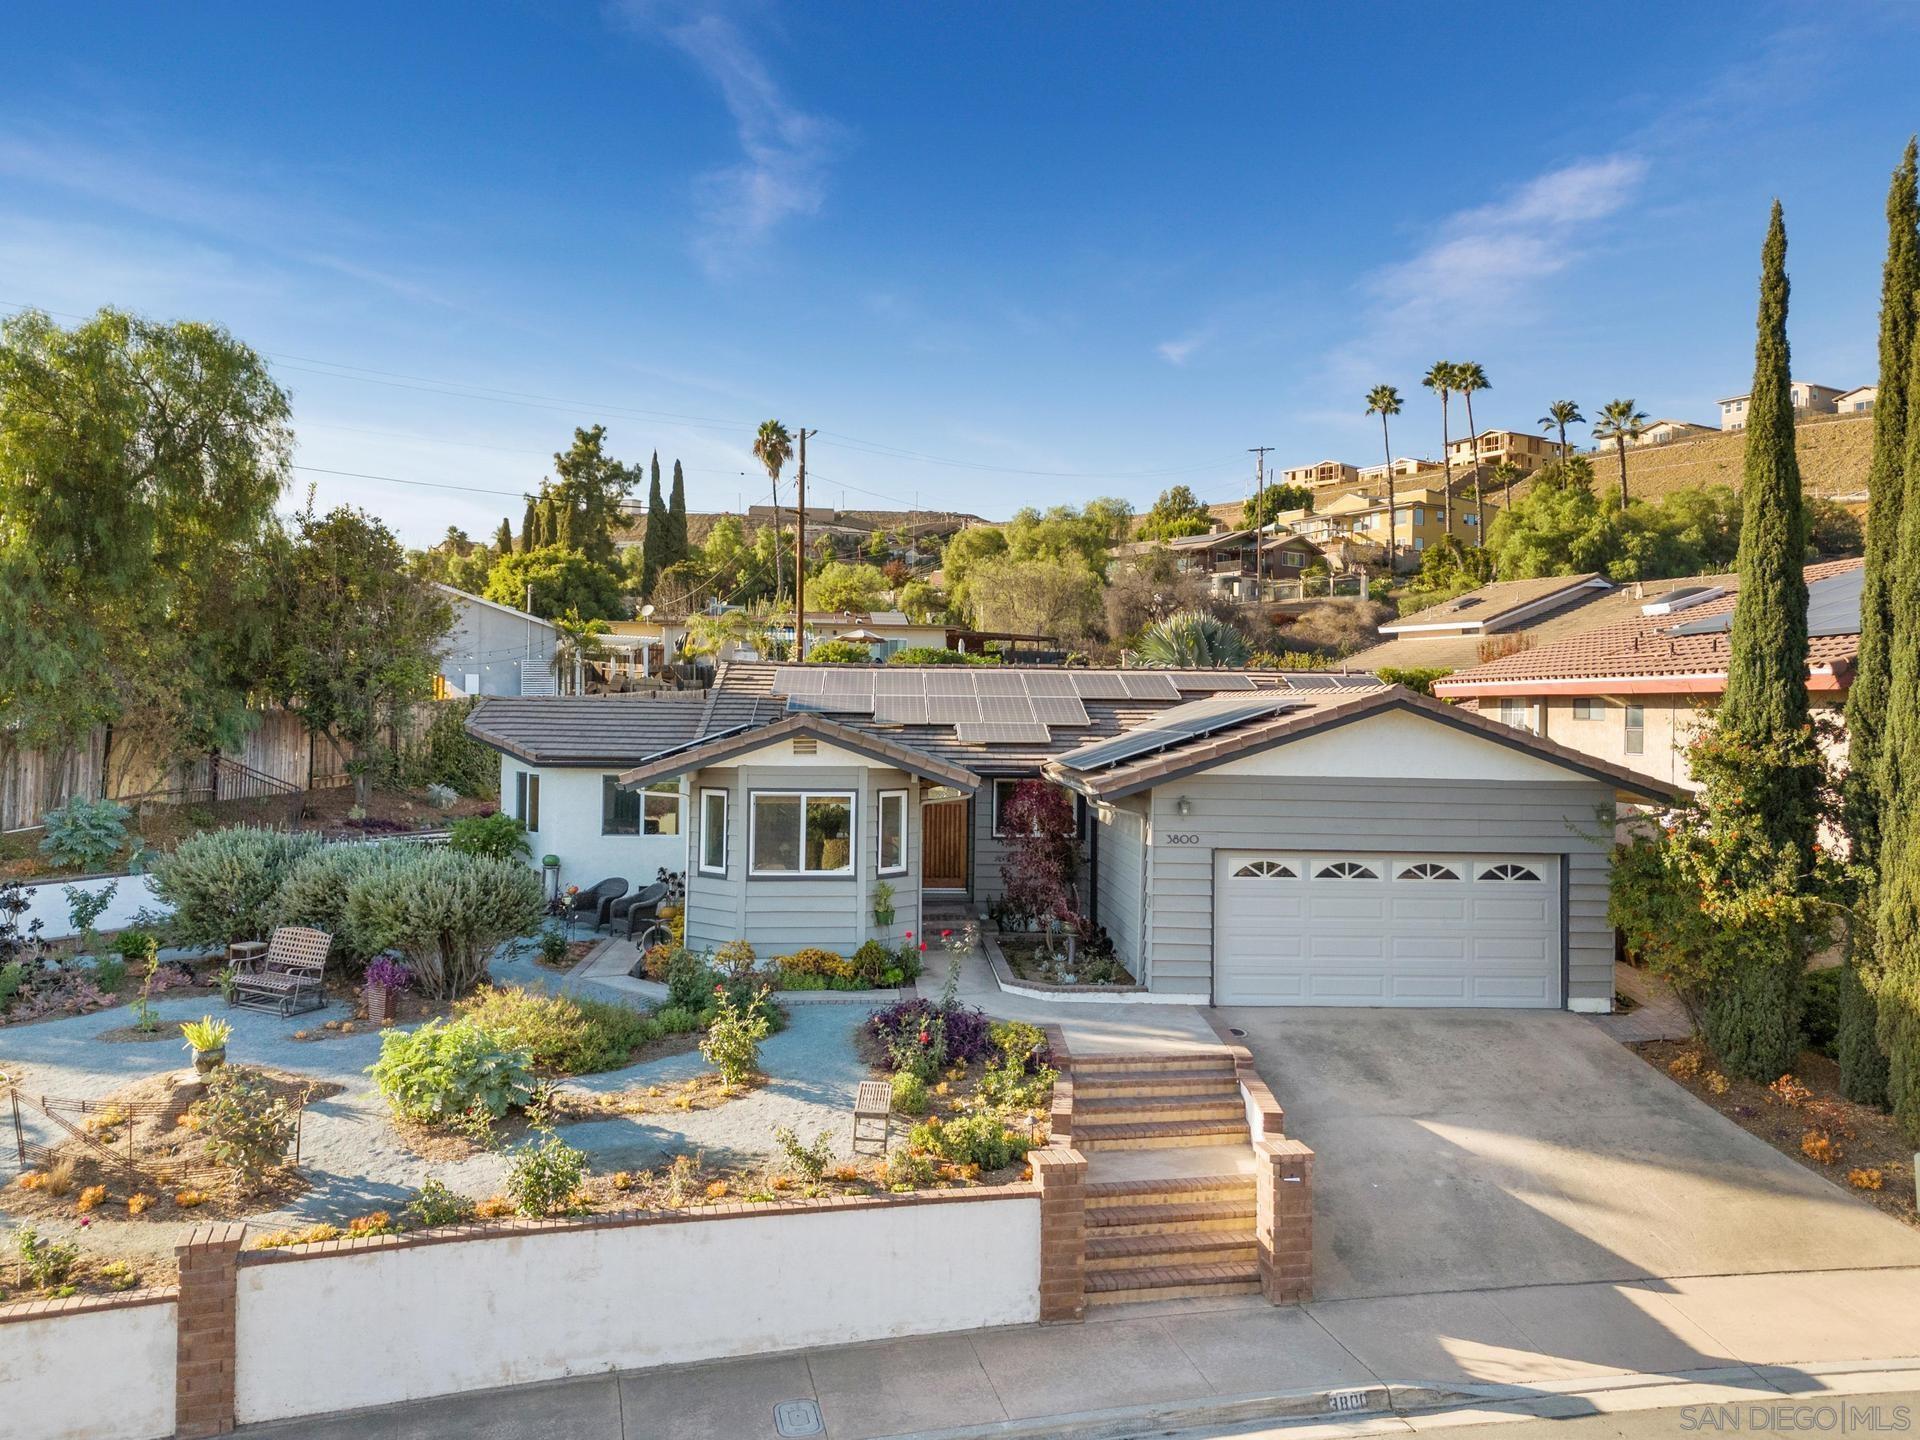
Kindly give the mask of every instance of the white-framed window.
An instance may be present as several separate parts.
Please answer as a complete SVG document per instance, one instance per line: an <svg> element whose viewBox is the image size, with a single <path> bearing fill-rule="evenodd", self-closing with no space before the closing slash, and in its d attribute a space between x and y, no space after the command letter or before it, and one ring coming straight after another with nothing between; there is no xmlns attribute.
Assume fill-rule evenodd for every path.
<svg viewBox="0 0 1920 1440"><path fill-rule="evenodd" d="M614 774L602 777L602 833L609 836L630 835L677 835L681 833L681 806L679 781L675 780L655 782L639 790L622 787Z"/></svg>
<svg viewBox="0 0 1920 1440"><path fill-rule="evenodd" d="M727 870L728 850L727 828L730 797L725 789L702 789L700 797L700 833L699 869L702 874L724 876Z"/></svg>
<svg viewBox="0 0 1920 1440"><path fill-rule="evenodd" d="M1572 705L1572 718L1576 720L1595 720L1601 718L1602 702L1595 697L1580 697L1574 699Z"/></svg>
<svg viewBox="0 0 1920 1440"><path fill-rule="evenodd" d="M515 797L515 816L530 834L539 830L539 800L540 778L538 774L524 771L516 772Z"/></svg>
<svg viewBox="0 0 1920 1440"><path fill-rule="evenodd" d="M878 813L875 825L878 875L885 876L904 874L907 869L907 792L903 790L881 790L878 796Z"/></svg>
<svg viewBox="0 0 1920 1440"><path fill-rule="evenodd" d="M1645 738L1645 710L1643 704L1629 701L1624 707L1624 725L1623 744L1624 752L1630 754L1644 754Z"/></svg>
<svg viewBox="0 0 1920 1440"><path fill-rule="evenodd" d="M1531 706L1525 698L1504 697L1499 700L1498 717L1501 723L1516 728L1531 729Z"/></svg>
<svg viewBox="0 0 1920 1440"><path fill-rule="evenodd" d="M1325 862L1313 871L1315 880L1379 880L1380 874L1372 865L1360 861L1341 860Z"/></svg>
<svg viewBox="0 0 1920 1440"><path fill-rule="evenodd" d="M754 792L750 798L750 874L762 876L803 875L853 875L855 795L844 792L764 792Z"/></svg>

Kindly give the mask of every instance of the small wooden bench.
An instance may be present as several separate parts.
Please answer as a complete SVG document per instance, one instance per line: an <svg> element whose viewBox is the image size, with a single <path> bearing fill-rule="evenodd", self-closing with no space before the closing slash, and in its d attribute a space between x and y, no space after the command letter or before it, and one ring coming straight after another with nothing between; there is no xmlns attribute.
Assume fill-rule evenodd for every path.
<svg viewBox="0 0 1920 1440"><path fill-rule="evenodd" d="M230 1005L274 1012L284 1017L325 1005L324 965L332 940L327 933L306 927L288 926L275 930L262 957L237 969Z"/></svg>
<svg viewBox="0 0 1920 1440"><path fill-rule="evenodd" d="M857 1088L853 1125L852 1149L855 1154L868 1153L885 1154L890 1140L891 1086L885 1080L862 1081Z"/></svg>

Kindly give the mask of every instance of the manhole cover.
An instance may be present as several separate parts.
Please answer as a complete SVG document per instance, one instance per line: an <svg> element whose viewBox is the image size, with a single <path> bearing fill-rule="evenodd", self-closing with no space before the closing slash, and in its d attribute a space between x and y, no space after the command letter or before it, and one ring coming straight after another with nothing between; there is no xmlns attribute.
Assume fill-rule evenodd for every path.
<svg viewBox="0 0 1920 1440"><path fill-rule="evenodd" d="M1228 1033L1237 1038L1245 1038L1247 1032L1243 1029L1235 1027L1229 1027Z"/></svg>
<svg viewBox="0 0 1920 1440"><path fill-rule="evenodd" d="M814 1400L806 1399L779 1403L773 1408L777 1431L781 1437L808 1437L824 1435L824 1424L818 1404Z"/></svg>

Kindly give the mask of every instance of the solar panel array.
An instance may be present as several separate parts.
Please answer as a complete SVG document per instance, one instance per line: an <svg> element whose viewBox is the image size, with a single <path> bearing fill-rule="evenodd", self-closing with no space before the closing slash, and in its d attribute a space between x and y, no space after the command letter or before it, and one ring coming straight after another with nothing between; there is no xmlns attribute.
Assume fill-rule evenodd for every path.
<svg viewBox="0 0 1920 1440"><path fill-rule="evenodd" d="M1253 692L1255 683L1244 674L1198 671L999 670L987 667L913 668L787 666L776 669L771 693L785 699L787 711L869 715L881 725L952 725L962 743L1046 743L1051 727L1076 728L1091 724L1085 700L1177 702L1188 692Z"/></svg>
<svg viewBox="0 0 1920 1440"><path fill-rule="evenodd" d="M1382 683L1375 675L1364 673L1342 673L1291 673L1286 676L1286 687L1296 691L1369 690L1380 688Z"/></svg>
<svg viewBox="0 0 1920 1440"><path fill-rule="evenodd" d="M1283 694L1271 694L1256 698L1230 696L1192 701L1152 717L1127 733L1078 748L1059 757L1059 764L1084 773L1108 768L1255 720L1267 718L1298 707Z"/></svg>

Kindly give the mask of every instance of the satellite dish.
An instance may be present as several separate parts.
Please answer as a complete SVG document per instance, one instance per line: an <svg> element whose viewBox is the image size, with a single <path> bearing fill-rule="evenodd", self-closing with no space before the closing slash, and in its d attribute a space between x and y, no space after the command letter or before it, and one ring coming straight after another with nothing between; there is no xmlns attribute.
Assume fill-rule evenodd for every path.
<svg viewBox="0 0 1920 1440"><path fill-rule="evenodd" d="M655 606L651 603L642 606L641 613L642 618L650 618L655 612Z"/></svg>

